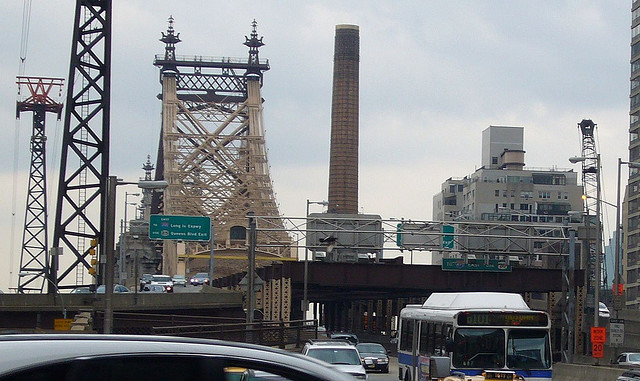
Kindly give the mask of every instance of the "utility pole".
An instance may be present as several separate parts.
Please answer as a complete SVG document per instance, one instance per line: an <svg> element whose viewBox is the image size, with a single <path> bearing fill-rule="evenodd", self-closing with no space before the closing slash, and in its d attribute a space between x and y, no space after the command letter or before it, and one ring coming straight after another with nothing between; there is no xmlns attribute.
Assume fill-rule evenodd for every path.
<svg viewBox="0 0 640 381"><path fill-rule="evenodd" d="M109 176L107 180L107 193L105 199L104 231L103 236L103 246L105 262L103 268L105 291L105 299L104 326L103 333L108 334L112 333L113 323L113 303L112 303L114 287L114 269L115 259L114 250L115 228L115 203L116 187L118 183L116 176Z"/></svg>
<svg viewBox="0 0 640 381"><path fill-rule="evenodd" d="M63 104L55 101L50 95L52 90L57 87L61 94L64 80L60 78L18 76L19 96L23 87L27 87L28 95L23 99L17 101L15 118L19 119L22 112L32 111L31 157L27 198L25 214L22 246L19 272L28 276L18 277L18 292L23 293L29 290L35 290L42 291L44 284L43 279L48 281L48 294L56 293L57 285L55 277L51 277L50 267L57 266L56 256L52 258L52 265L50 265L48 254L48 239L47 218L48 214L47 197L46 166L46 147L45 118L47 112L57 113L57 120L61 119ZM38 288L35 283L41 275L43 277Z"/></svg>

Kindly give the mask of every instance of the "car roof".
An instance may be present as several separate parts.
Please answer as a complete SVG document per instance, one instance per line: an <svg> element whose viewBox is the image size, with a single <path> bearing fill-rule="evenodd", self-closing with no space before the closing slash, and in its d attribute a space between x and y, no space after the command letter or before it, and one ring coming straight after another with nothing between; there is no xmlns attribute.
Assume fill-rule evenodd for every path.
<svg viewBox="0 0 640 381"><path fill-rule="evenodd" d="M350 347L355 348L354 344L351 343L344 340L330 340L332 339L324 340L315 340L313 339L308 341L307 346L310 348L341 348Z"/></svg>
<svg viewBox="0 0 640 381"><path fill-rule="evenodd" d="M217 340L160 336L80 334L19 334L0 336L0 375L25 368L79 358L86 358L98 356L159 354L174 354L207 355L252 360L295 369L303 369L320 375L327 372L327 364L321 361L279 349L258 345ZM337 372L330 378L349 380L339 376L342 374L331 368L330 372Z"/></svg>

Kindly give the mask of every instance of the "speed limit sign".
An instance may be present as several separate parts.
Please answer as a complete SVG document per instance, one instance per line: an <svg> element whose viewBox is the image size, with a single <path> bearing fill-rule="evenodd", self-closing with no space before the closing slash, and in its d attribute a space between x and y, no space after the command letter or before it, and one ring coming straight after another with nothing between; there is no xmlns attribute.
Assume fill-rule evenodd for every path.
<svg viewBox="0 0 640 381"><path fill-rule="evenodd" d="M592 357L595 358L603 358L604 356L604 344L602 343L592 343Z"/></svg>

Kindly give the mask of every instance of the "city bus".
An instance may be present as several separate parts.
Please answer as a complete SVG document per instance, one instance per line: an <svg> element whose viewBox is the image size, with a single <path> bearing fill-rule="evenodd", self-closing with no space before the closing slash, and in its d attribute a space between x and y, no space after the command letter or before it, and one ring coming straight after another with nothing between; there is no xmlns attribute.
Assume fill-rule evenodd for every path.
<svg viewBox="0 0 640 381"><path fill-rule="evenodd" d="M529 381L552 381L552 358L550 336L550 318L546 312L531 310L520 294L491 292L465 292L461 293L434 293L421 305L407 305L400 313L398 337L398 351L399 379L406 381L430 380L430 361L444 358L452 374L478 376L484 373L509 375Z"/></svg>

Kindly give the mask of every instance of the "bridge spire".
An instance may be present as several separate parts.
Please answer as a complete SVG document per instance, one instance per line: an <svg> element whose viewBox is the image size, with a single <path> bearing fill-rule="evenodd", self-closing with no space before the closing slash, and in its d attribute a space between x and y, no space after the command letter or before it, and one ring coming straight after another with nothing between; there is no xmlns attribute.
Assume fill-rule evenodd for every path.
<svg viewBox="0 0 640 381"><path fill-rule="evenodd" d="M162 73L169 71L178 72L175 62L176 58L175 53L175 44L181 42L179 37L179 33L175 34L175 31L173 26L174 20L171 15L168 20L168 26L166 34L162 31L162 38L159 40L165 44L165 52L164 59L165 63L162 68Z"/></svg>
<svg viewBox="0 0 640 381"><path fill-rule="evenodd" d="M259 48L265 44L262 41L263 37L258 38L257 29L257 23L255 18L252 23L252 27L251 38L245 36L245 40L244 45L249 47L249 54L248 67L246 73L247 76L255 75L262 78L262 72L259 66Z"/></svg>

